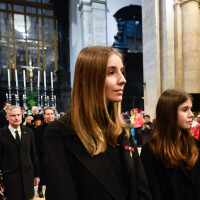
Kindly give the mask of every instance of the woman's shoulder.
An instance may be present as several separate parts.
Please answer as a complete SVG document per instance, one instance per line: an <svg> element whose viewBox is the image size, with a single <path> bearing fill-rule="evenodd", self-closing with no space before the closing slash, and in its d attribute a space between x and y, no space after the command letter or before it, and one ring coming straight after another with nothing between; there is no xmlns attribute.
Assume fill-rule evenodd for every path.
<svg viewBox="0 0 200 200"><path fill-rule="evenodd" d="M143 159L154 159L155 157L150 147L149 143L147 143L143 145L142 148L140 158Z"/></svg>
<svg viewBox="0 0 200 200"><path fill-rule="evenodd" d="M45 135L48 136L59 134L66 135L74 135L76 134L73 129L69 122L69 118L67 114L66 114L58 120L55 121L50 124L49 124L45 130Z"/></svg>
<svg viewBox="0 0 200 200"><path fill-rule="evenodd" d="M200 149L200 141L195 138L194 138L197 148Z"/></svg>
<svg viewBox="0 0 200 200"><path fill-rule="evenodd" d="M146 143L142 146L142 150L145 151L151 151L150 148L150 147L149 143Z"/></svg>

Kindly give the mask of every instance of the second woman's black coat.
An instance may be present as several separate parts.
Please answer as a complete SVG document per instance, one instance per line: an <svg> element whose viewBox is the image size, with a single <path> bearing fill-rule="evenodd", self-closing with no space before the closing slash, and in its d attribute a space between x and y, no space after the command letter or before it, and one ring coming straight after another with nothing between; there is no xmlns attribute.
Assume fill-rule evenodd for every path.
<svg viewBox="0 0 200 200"><path fill-rule="evenodd" d="M191 171L187 171L182 162L180 168L174 169L165 167L163 163L156 159L148 144L145 144L142 149L141 154L141 158L146 174L147 179L151 190L153 200L200 200L200 160L198 159L195 165ZM198 150L200 147L199 142L197 141Z"/></svg>

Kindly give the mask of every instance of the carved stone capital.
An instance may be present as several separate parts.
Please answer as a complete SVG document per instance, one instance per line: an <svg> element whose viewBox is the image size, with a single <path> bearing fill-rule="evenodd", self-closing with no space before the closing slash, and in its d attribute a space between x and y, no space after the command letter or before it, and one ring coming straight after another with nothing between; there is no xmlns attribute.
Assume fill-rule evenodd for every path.
<svg viewBox="0 0 200 200"><path fill-rule="evenodd" d="M90 6L93 4L91 3L105 4L106 4L106 0L80 0L78 5L77 5L79 10L81 10L84 4L85 5Z"/></svg>
<svg viewBox="0 0 200 200"><path fill-rule="evenodd" d="M196 2L200 3L200 0L174 0L174 5L180 4L179 5L188 3L192 2Z"/></svg>

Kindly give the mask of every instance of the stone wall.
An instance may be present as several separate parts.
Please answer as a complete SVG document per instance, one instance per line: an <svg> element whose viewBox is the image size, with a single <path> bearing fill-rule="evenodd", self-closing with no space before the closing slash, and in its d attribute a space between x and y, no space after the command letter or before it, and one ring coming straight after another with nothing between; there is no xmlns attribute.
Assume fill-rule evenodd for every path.
<svg viewBox="0 0 200 200"><path fill-rule="evenodd" d="M199 62L199 32L200 28L199 23L199 0L143 0L142 3L143 25L143 57L144 77L145 87L144 85L145 112L154 118L155 116L155 109L158 98L163 91L169 88L183 89L190 93L200 93L200 86L198 83L198 77L200 77Z"/></svg>

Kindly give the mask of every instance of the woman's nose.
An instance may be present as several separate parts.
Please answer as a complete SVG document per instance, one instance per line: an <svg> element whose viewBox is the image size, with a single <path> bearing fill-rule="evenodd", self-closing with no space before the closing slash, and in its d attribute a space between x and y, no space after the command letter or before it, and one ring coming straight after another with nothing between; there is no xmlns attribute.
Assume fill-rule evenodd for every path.
<svg viewBox="0 0 200 200"><path fill-rule="evenodd" d="M190 117L194 117L194 115L192 111L190 109Z"/></svg>
<svg viewBox="0 0 200 200"><path fill-rule="evenodd" d="M119 79L119 83L121 84L125 84L126 82L126 80L123 74L121 72Z"/></svg>

